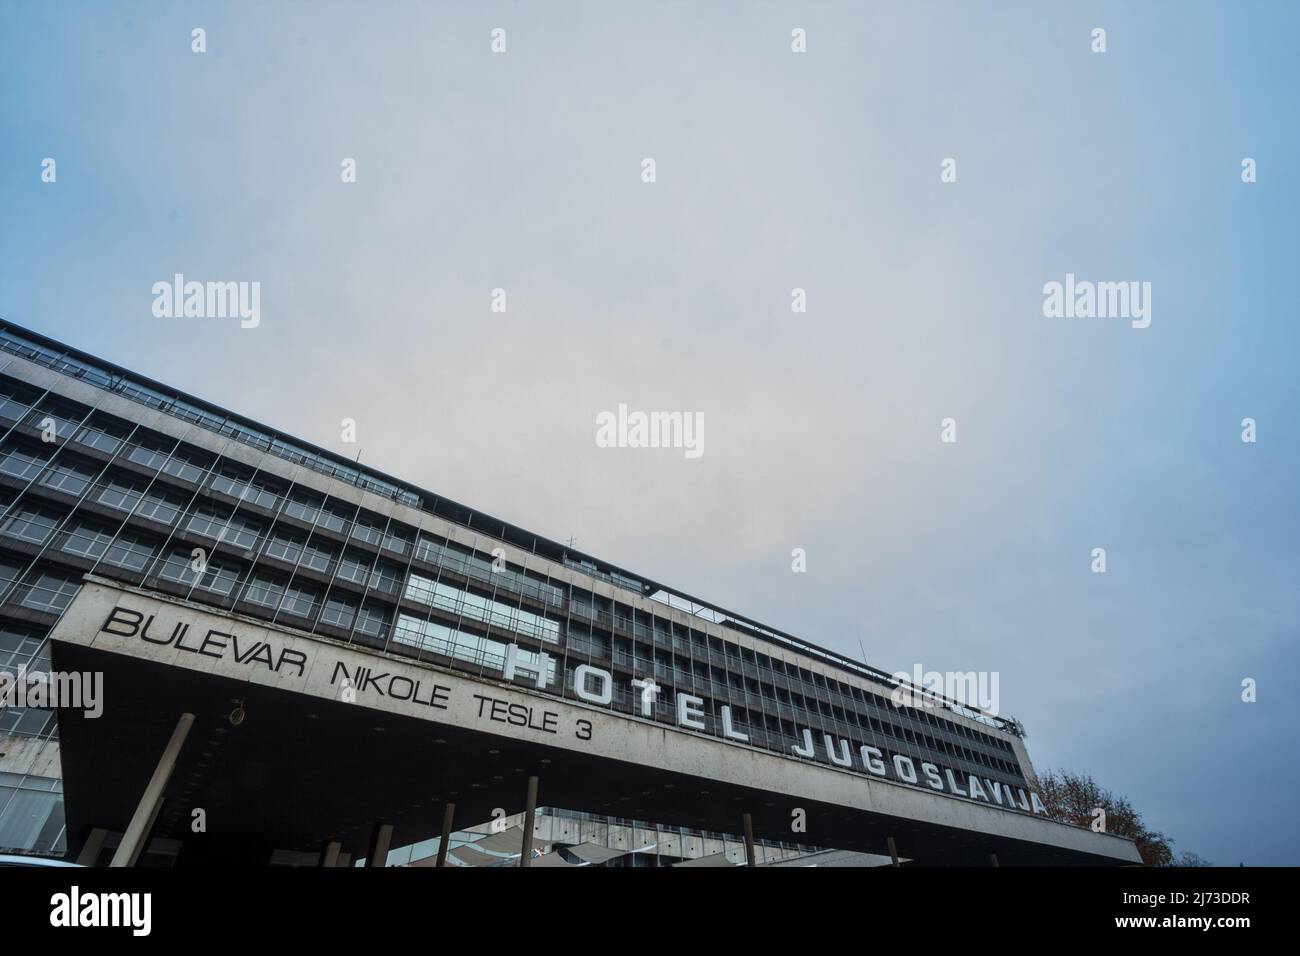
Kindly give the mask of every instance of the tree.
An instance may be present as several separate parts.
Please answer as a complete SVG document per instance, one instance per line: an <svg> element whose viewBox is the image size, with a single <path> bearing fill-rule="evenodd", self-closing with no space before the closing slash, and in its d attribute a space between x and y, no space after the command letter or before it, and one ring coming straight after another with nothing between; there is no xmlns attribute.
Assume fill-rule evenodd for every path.
<svg viewBox="0 0 1300 956"><path fill-rule="evenodd" d="M1096 783L1091 776L1060 770L1039 774L1038 791L1050 818L1073 825L1098 829L1101 817L1097 810L1104 810L1104 832L1133 839L1144 866L1206 866L1211 865L1194 853L1185 850L1175 861L1171 840L1161 833L1148 828L1139 813L1125 797L1116 795Z"/></svg>

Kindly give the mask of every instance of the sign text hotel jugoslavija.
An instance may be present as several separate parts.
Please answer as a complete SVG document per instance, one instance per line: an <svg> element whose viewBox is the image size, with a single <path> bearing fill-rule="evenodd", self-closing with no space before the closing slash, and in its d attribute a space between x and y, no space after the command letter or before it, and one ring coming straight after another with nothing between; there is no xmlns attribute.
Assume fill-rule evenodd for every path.
<svg viewBox="0 0 1300 956"><path fill-rule="evenodd" d="M1023 812L1045 813L1044 805L1036 793L896 753L889 758L878 748L823 733L820 751L811 729L803 727L791 752L802 758L819 760L843 768ZM277 646L263 637L241 637L237 631L192 626L178 607L175 619L162 621L157 613L136 610L119 601L100 628L103 633L271 672L282 678L306 678L307 654L287 646ZM437 682L437 672L410 668L351 666L341 659L333 663L329 684L338 688L340 700L359 701L364 697L405 702L439 712L448 708L454 688ZM593 723L580 717L566 728L559 713L539 704L525 704L474 692L477 718L555 735L570 734L579 741L592 739ZM721 706L716 721L709 720L702 698L678 692L673 700L677 726L743 745L749 738L734 725L730 706ZM505 650L502 678L512 681L519 672L532 677L537 688L547 690L553 662L545 652L534 653L510 643ZM573 672L573 692L582 701L612 709L614 677L610 672L584 663ZM631 679L633 712L651 718L658 689L651 680Z"/></svg>

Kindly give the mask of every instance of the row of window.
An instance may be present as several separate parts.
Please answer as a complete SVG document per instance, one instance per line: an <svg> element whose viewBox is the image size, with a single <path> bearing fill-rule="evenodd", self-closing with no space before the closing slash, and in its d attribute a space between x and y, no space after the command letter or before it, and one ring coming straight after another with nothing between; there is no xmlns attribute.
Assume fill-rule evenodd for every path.
<svg viewBox="0 0 1300 956"><path fill-rule="evenodd" d="M326 475L418 508L422 502L416 493L356 468L340 463L281 437L262 432L229 415L218 416L174 394L162 393L148 386L71 357L65 353L57 353L27 338L11 328L0 328L0 348L98 387L177 417ZM0 402L0 413L5 412L6 403L16 411L25 404L18 392L24 387L8 388L7 402Z"/></svg>
<svg viewBox="0 0 1300 956"><path fill-rule="evenodd" d="M277 512L283 501L284 513L299 521L405 556L414 548L417 559L442 566L488 584L526 593L557 608L563 605L563 590L434 540L415 536L414 530L382 525L363 514L354 520L324 502L296 493L285 497L260 480L233 477L228 465L214 472L209 487L222 494ZM63 456L51 465L49 450L14 443L0 453L0 473L73 496L80 496L90 487L90 500L169 525L185 506L179 494L113 473L104 477L96 488L91 486L97 476L91 465L68 460ZM244 516L232 517L228 507L207 503L188 520L188 530L242 550L254 550L265 529L260 522ZM131 444L126 459L196 483L201 481L207 467L192 454L168 457L166 452L146 444ZM324 572L328 569L330 552L286 531L277 536L275 547L287 555L304 554L309 566Z"/></svg>
<svg viewBox="0 0 1300 956"><path fill-rule="evenodd" d="M635 620L645 613L616 606L614 615L596 605L604 600L575 595L574 610L602 619L612 617L661 643L736 659L741 668L780 666L789 683L796 674L818 683L820 694L804 696L715 668L712 676L701 673L704 664L680 662L670 672L668 662L636 658L627 661L659 677L725 693L740 690L842 721L846 711L820 698L832 692L818 676L754 652L658 619L648 628ZM407 554L414 540L416 557L482 580L512 585L556 606L563 604L563 590L492 563L363 514L351 523L350 537L397 554ZM552 643L560 639L558 622L412 574L403 593L407 599ZM42 409L31 416L65 434L73 433L106 452L128 444L124 458L191 482L201 482L212 462L203 452L167 447L165 441L126 443L124 437ZM227 464L216 468L209 485L215 492L275 512L280 509L297 520L344 534L350 519L322 500L282 494L273 482L244 474ZM95 478L89 471L63 460L49 466L46 450L13 446L0 459L0 471L72 495L80 495ZM114 478L91 493L100 503L170 524L182 511L184 502L165 491ZM213 504L204 504L188 517L187 531L240 550L251 551L260 546L263 524ZM319 608L320 596L313 588L265 577L250 581L245 600L309 619ZM106 531L79 529L64 549L138 571L151 555L136 539L114 544ZM162 577L227 596L238 582L239 568L212 561L196 582L186 577L187 554L170 554L159 571ZM328 573L334 552L286 532L278 531L267 544L265 554L290 564ZM392 596L398 591L402 571L381 561L374 567L345 553L339 561L338 577ZM26 508L12 514L0 531L37 543L45 542L58 519ZM350 607L330 605L321 618L331 624L355 616ZM946 729L971 736L969 727L931 720ZM841 692L862 698L861 690L840 684ZM1010 750L1007 743L990 737L983 741ZM599 635L589 635L589 645L606 639ZM865 724L868 717L846 712Z"/></svg>
<svg viewBox="0 0 1300 956"><path fill-rule="evenodd" d="M423 507L420 496L368 472L324 458L282 438L255 430L225 413L214 414L174 394L160 392L122 375L41 345L14 329L0 326L0 349L18 354L67 375L124 396L284 458L417 507ZM30 386L0 376L0 414L15 419L28 411L38 395ZM643 592L643 582L617 572L604 570L589 561L562 556L567 565L634 591ZM276 502L274 490L256 488L256 482L249 482L250 492L235 487L241 479L231 477L229 486L223 477L212 486L234 496L270 507ZM410 537L390 539L388 532L362 524L356 531L358 537L405 555ZM520 574L521 581L511 583L513 589L535 592L539 599L561 607L564 591ZM121 438L86 426L78 439L109 452ZM1012 750L1006 741L975 732L959 723L954 731L1003 750ZM631 617L622 617L620 623L626 625L629 620L637 636L661 637ZM838 694L861 698L859 690L851 685L838 684ZM77 423L68 417L65 423L71 427ZM182 463L171 467L184 468Z"/></svg>

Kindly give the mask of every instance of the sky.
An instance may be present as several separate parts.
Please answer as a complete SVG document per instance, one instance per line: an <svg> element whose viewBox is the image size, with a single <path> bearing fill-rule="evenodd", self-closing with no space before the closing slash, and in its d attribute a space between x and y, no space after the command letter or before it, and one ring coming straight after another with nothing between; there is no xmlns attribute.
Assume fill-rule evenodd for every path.
<svg viewBox="0 0 1300 956"><path fill-rule="evenodd" d="M1222 865L1296 864L1300 658L1300 393L1294 291L1299 6L1289 3L431 3L0 3L0 316L303 438L661 582L885 669L998 672L1001 711L1022 720L1035 766L1090 773L1186 850ZM261 319L155 317L153 284L179 273L192 280L260 282ZM596 416L620 406L703 416L704 451L597 446ZM1090 280L1150 283L1150 327L1121 318L1045 317L1045 283ZM356 420L357 443L342 441L342 419ZM1256 442L1241 441L1245 417L1256 420Z"/></svg>

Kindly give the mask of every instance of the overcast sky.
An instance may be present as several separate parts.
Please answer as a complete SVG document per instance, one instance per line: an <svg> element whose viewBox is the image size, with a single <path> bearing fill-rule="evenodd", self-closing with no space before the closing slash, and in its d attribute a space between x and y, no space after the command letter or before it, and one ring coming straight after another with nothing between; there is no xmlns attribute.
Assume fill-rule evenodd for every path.
<svg viewBox="0 0 1300 956"><path fill-rule="evenodd" d="M884 668L999 671L1002 710L1023 720L1036 766L1084 771L1131 799L1176 845L1222 864L1300 863L1297 788L1300 437L1295 266L1298 8L1293 3L485 4L2 3L0 15L0 316L85 349L420 485L811 640ZM595 415L619 406L703 414L705 452L596 447ZM191 279L260 282L261 320L154 318L151 287L179 272ZM1150 328L1121 319L1044 318L1043 285L1078 278L1152 283ZM342 418L357 419L358 445L340 441ZM807 549L807 573L791 572L791 549ZM1242 418L1257 420L1258 442L1241 442ZM791 289L806 289L807 313L791 312ZM1259 681L1258 703L1241 702L1246 677ZM941 161L956 159L957 182L941 183ZM57 160L57 182L41 182L43 158ZM942 419L955 419L957 442L940 442ZM1244 157L1256 159L1258 182L1242 183ZM1106 549L1107 573L1092 573L1093 548ZM506 313L490 310L492 289L506 289ZM806 30L807 53L791 52L793 29ZM191 52L193 28L206 30L206 53ZM343 159L356 160L357 182L341 182ZM1091 52L1095 27L1106 29L1106 53ZM496 27L506 30L506 53L489 49ZM642 159L655 159L656 182L642 181Z"/></svg>

